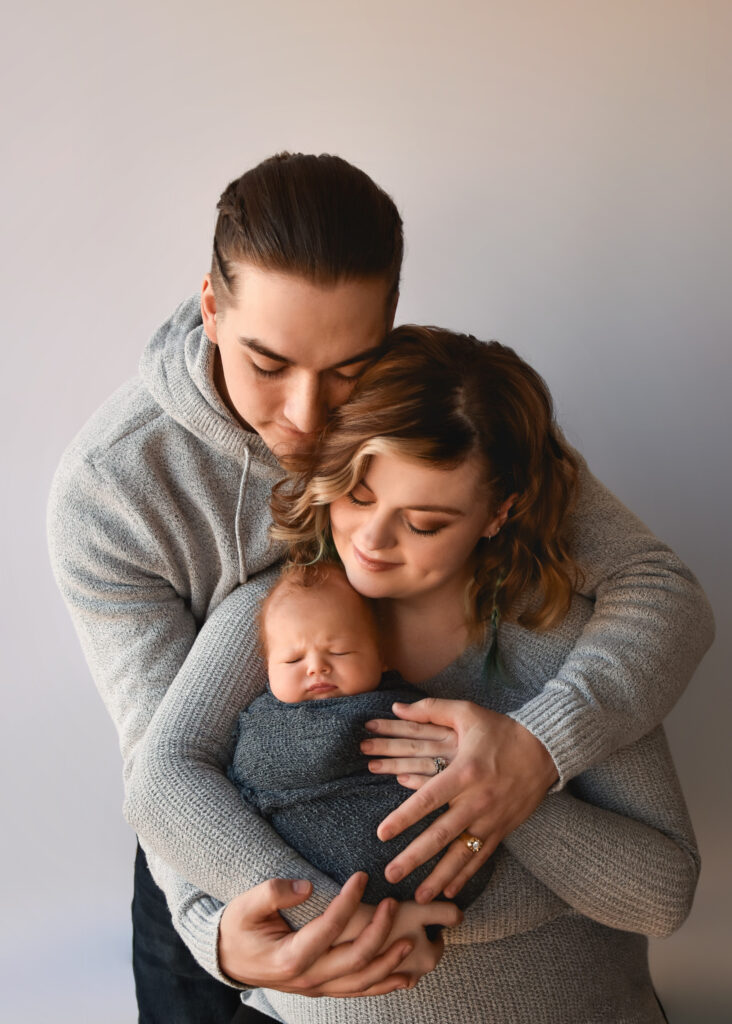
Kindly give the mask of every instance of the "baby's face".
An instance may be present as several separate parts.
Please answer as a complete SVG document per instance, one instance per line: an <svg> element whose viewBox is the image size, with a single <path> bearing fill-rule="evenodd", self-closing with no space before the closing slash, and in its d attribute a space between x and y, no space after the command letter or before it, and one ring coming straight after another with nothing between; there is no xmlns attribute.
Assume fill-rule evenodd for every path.
<svg viewBox="0 0 732 1024"><path fill-rule="evenodd" d="M374 633L374 627L362 602L344 578L334 574L323 583L309 588L284 588L282 594L275 594L266 612L264 626L268 652L267 661L270 687L275 697L287 703L357 694L374 690L379 684L383 668Z"/></svg>

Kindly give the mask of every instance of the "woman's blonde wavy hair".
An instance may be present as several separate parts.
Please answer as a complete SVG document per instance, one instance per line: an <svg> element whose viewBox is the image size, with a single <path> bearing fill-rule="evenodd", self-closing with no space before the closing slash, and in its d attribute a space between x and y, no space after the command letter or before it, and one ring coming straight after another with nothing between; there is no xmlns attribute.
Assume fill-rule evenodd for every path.
<svg viewBox="0 0 732 1024"><path fill-rule="evenodd" d="M391 454L449 469L475 456L484 464L491 513L512 495L517 495L505 524L495 537L481 539L476 550L474 575L466 593L466 618L472 635L477 638L493 616L510 616L518 598L530 588L541 596L516 617L521 624L534 629L549 629L567 613L580 573L569 552L564 531L577 486L577 462L555 422L551 397L542 378L509 347L432 327L402 326L387 336L387 353L363 373L348 402L335 412L314 454L295 461L293 475L276 486L272 504L274 521L273 536L290 544L290 561L302 564L333 556L328 507L331 502L350 493L364 475L373 454Z"/></svg>

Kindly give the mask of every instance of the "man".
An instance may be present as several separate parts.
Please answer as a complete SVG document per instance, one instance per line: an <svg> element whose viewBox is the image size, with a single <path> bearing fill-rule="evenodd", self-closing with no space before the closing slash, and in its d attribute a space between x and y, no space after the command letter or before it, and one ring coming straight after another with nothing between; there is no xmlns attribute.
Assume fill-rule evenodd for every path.
<svg viewBox="0 0 732 1024"><path fill-rule="evenodd" d="M68 448L56 477L48 515L53 565L95 679L118 728L128 781L139 744L164 693L182 670L200 627L233 589L275 564L279 551L268 542L268 496L289 454L311 447L330 410L346 400L360 372L376 357L395 316L403 248L400 217L392 201L365 174L338 158L282 155L265 161L231 184L221 197L211 265L198 299L184 303L155 335L143 356L139 376L110 398ZM604 602L604 626L575 651L570 670L553 684L563 692L572 742L552 731L556 694L497 726L496 833L507 834L529 815L558 776L562 782L661 719L684 686L711 638L711 615L697 584L671 552L628 516L632 529L617 529L589 511L578 529L606 541L608 574L597 582L598 605ZM277 910L302 903L309 890L275 882L251 890L193 927L190 914L176 920L196 956L221 983L200 972L173 930L163 896L150 877L144 855L138 851L133 912L135 931L134 962L141 1021L196 1021L197 1006L206 1006L207 1020L230 1020L239 993L223 984L228 974L245 982L313 994L383 992L406 982L397 967L410 945L399 941L381 953L393 909L384 905L350 944L333 945L358 908L362 880L353 878L331 905L297 932L290 933ZM611 617L634 621L644 671L638 674L634 655L617 647ZM193 901L160 863L156 871L174 908ZM620 662L624 688L603 676L602 652ZM697 626L679 639L670 626L681 613ZM653 593L653 617L647 614L646 594ZM627 514L617 502L617 527Z"/></svg>

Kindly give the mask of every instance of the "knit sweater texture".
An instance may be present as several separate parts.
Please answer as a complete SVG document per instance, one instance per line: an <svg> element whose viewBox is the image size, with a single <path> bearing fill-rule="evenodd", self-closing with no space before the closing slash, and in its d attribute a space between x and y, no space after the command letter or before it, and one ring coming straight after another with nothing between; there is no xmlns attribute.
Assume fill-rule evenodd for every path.
<svg viewBox="0 0 732 1024"><path fill-rule="evenodd" d="M310 878L317 890L311 901L287 915L292 924L302 924L326 905L338 886L301 860L259 817L241 815L242 801L224 773L231 756L232 714L257 694L256 643L251 622L281 551L268 539L270 491L282 471L260 438L240 427L213 387L214 349L203 331L197 296L181 305L153 337L143 356L139 376L119 389L95 414L67 449L54 479L48 513L49 546L54 573L77 630L93 678L117 728L124 765L126 811L150 853L159 849L173 866L159 862L158 879L164 881L178 927L202 963L216 973L216 928L222 900L273 875ZM579 500L569 528L573 553L584 569L583 593L594 600L594 613L555 674L512 714L544 743L557 764L561 787L580 772L652 729L674 704L713 637L711 610L694 577L673 553L597 481L581 461ZM204 701L211 686L199 678L201 651L228 674L207 735L202 732L190 686L199 686ZM175 766L187 765L180 779L184 795L171 785L170 767L152 753L172 710L177 715L182 695L193 727L190 736L175 736L169 753Z"/></svg>

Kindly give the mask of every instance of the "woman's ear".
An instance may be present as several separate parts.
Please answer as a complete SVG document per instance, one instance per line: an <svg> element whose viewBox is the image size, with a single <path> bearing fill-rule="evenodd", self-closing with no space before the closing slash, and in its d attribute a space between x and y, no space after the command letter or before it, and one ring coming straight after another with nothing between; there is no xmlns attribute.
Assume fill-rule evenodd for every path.
<svg viewBox="0 0 732 1024"><path fill-rule="evenodd" d="M507 498L498 508L494 516L487 525L483 535L484 537L491 538L495 537L507 520L510 511L518 498L518 494L514 493Z"/></svg>

